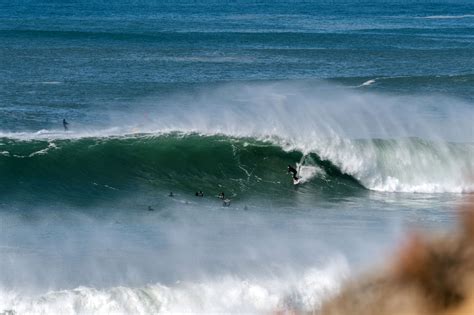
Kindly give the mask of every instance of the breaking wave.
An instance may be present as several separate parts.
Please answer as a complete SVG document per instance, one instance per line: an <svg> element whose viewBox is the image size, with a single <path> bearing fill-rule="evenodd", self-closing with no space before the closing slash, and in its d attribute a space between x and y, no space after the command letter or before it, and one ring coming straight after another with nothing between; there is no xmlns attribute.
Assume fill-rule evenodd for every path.
<svg viewBox="0 0 474 315"><path fill-rule="evenodd" d="M45 313L78 314L104 313L123 314L178 313L218 313L223 312L242 313L262 313L290 309L302 311L309 311L319 306L325 297L338 290L340 281L348 271L347 262L340 259L332 262L331 266L306 271L300 278L286 279L275 278L261 279L243 279L233 276L227 276L215 281L211 281L192 283L178 282L170 286L159 284L152 284L142 287L135 288L122 286L103 289L80 287L70 290L53 291L37 296L18 296L13 292L4 292L0 295L1 311L13 311L19 313L30 313L41 314Z"/></svg>
<svg viewBox="0 0 474 315"><path fill-rule="evenodd" d="M300 166L303 188L299 194L320 191L342 195L363 189L386 192L429 193L470 193L474 191L474 150L472 134L472 106L463 100L437 95L395 96L360 92L319 82L267 82L220 85L161 98L158 107L153 99L144 99L138 109L124 108L110 112L105 126L83 126L72 123L72 131L42 130L35 132L0 132L0 183L3 194L20 198L36 194L43 199L50 195L72 196L79 199L94 196L100 197L103 192L154 191L172 191L193 192L197 189L211 191L224 190L239 198L243 196L281 195L287 198L295 191L286 170L288 164Z"/></svg>
<svg viewBox="0 0 474 315"><path fill-rule="evenodd" d="M428 141L419 138L346 140L337 138L318 142L301 150L296 145L278 137L258 138L173 132L162 134L138 134L116 137L43 140L16 140L9 138L1 138L0 171L2 175L0 182L3 192L12 194L40 192L44 194L87 194L105 191L124 191L142 189L191 192L197 187L213 191L220 187L236 196L274 192L286 195L292 186L290 178L286 173L287 164L298 165L302 182L306 187L338 193L363 189L388 192L453 193L468 193L474 191L472 179L474 146L470 144Z"/></svg>

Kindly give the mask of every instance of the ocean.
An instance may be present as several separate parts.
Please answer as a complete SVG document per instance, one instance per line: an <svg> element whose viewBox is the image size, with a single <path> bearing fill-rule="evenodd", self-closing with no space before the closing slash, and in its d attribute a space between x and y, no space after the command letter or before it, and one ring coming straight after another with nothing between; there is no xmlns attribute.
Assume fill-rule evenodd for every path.
<svg viewBox="0 0 474 315"><path fill-rule="evenodd" d="M317 311L323 301L338 291L345 280L382 265L414 229L436 233L450 230L456 224L458 208L474 190L474 3L470 1L118 1L3 1L0 10L0 314L124 314L229 313L266 314L286 310ZM300 184L295 185L287 172L288 164L299 169ZM217 197L222 191L231 204L227 206Z"/></svg>

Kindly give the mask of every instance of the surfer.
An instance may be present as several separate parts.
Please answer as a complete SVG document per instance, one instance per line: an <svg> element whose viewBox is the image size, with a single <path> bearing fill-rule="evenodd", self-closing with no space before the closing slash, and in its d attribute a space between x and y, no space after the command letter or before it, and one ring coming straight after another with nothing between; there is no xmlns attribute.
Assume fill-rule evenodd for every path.
<svg viewBox="0 0 474 315"><path fill-rule="evenodd" d="M68 131L68 127L69 123L65 120L67 119L63 119L63 126L65 131Z"/></svg>
<svg viewBox="0 0 474 315"><path fill-rule="evenodd" d="M200 189L200 191L195 193L195 196L199 197L203 197L204 195L202 191Z"/></svg>
<svg viewBox="0 0 474 315"><path fill-rule="evenodd" d="M291 173L294 180L296 181L300 178L297 177L297 170L290 165L288 165L288 173Z"/></svg>
<svg viewBox="0 0 474 315"><path fill-rule="evenodd" d="M223 202L223 206L225 207L229 207L231 202L231 200L227 198L226 200L224 192L221 192L218 196L218 198L222 200Z"/></svg>
<svg viewBox="0 0 474 315"><path fill-rule="evenodd" d="M174 196L173 192L170 192L168 196L170 197L174 197Z"/></svg>
<svg viewBox="0 0 474 315"><path fill-rule="evenodd" d="M150 206L148 206L148 211L154 211L154 209Z"/></svg>

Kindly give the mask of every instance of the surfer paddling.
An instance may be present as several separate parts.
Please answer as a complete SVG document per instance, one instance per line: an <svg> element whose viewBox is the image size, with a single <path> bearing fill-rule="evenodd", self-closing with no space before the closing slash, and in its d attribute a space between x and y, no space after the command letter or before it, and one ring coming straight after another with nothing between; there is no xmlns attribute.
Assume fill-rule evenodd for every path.
<svg viewBox="0 0 474 315"><path fill-rule="evenodd" d="M223 202L223 206L225 207L229 207L231 202L231 200L227 198L226 200L224 192L221 192L218 196L218 198L222 200Z"/></svg>

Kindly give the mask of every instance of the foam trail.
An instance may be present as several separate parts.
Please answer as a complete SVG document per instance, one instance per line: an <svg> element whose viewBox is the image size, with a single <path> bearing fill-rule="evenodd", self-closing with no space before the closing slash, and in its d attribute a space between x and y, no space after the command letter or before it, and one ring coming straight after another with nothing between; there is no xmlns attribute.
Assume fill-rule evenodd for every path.
<svg viewBox="0 0 474 315"><path fill-rule="evenodd" d="M32 153L28 155L30 156L27 157L32 157L38 155L43 155L47 154L49 150L53 149L53 150L57 149L57 145L52 142L50 142L46 148Z"/></svg>
<svg viewBox="0 0 474 315"><path fill-rule="evenodd" d="M304 155L301 159L299 163L296 164L296 168L298 172L298 177L300 178L299 183L303 184L304 183L308 182L312 179L317 176L318 177L324 178L326 175L325 171L320 167L316 165L316 163L312 160L310 156L306 156Z"/></svg>
<svg viewBox="0 0 474 315"><path fill-rule="evenodd" d="M358 86L360 87L367 86L371 85L376 82L376 79L372 79L367 81L366 81L360 85Z"/></svg>
<svg viewBox="0 0 474 315"><path fill-rule="evenodd" d="M324 170L318 167L314 166L300 166L299 169L298 175L300 178L299 183L305 183L309 181L316 176L321 176L322 178L325 174Z"/></svg>

